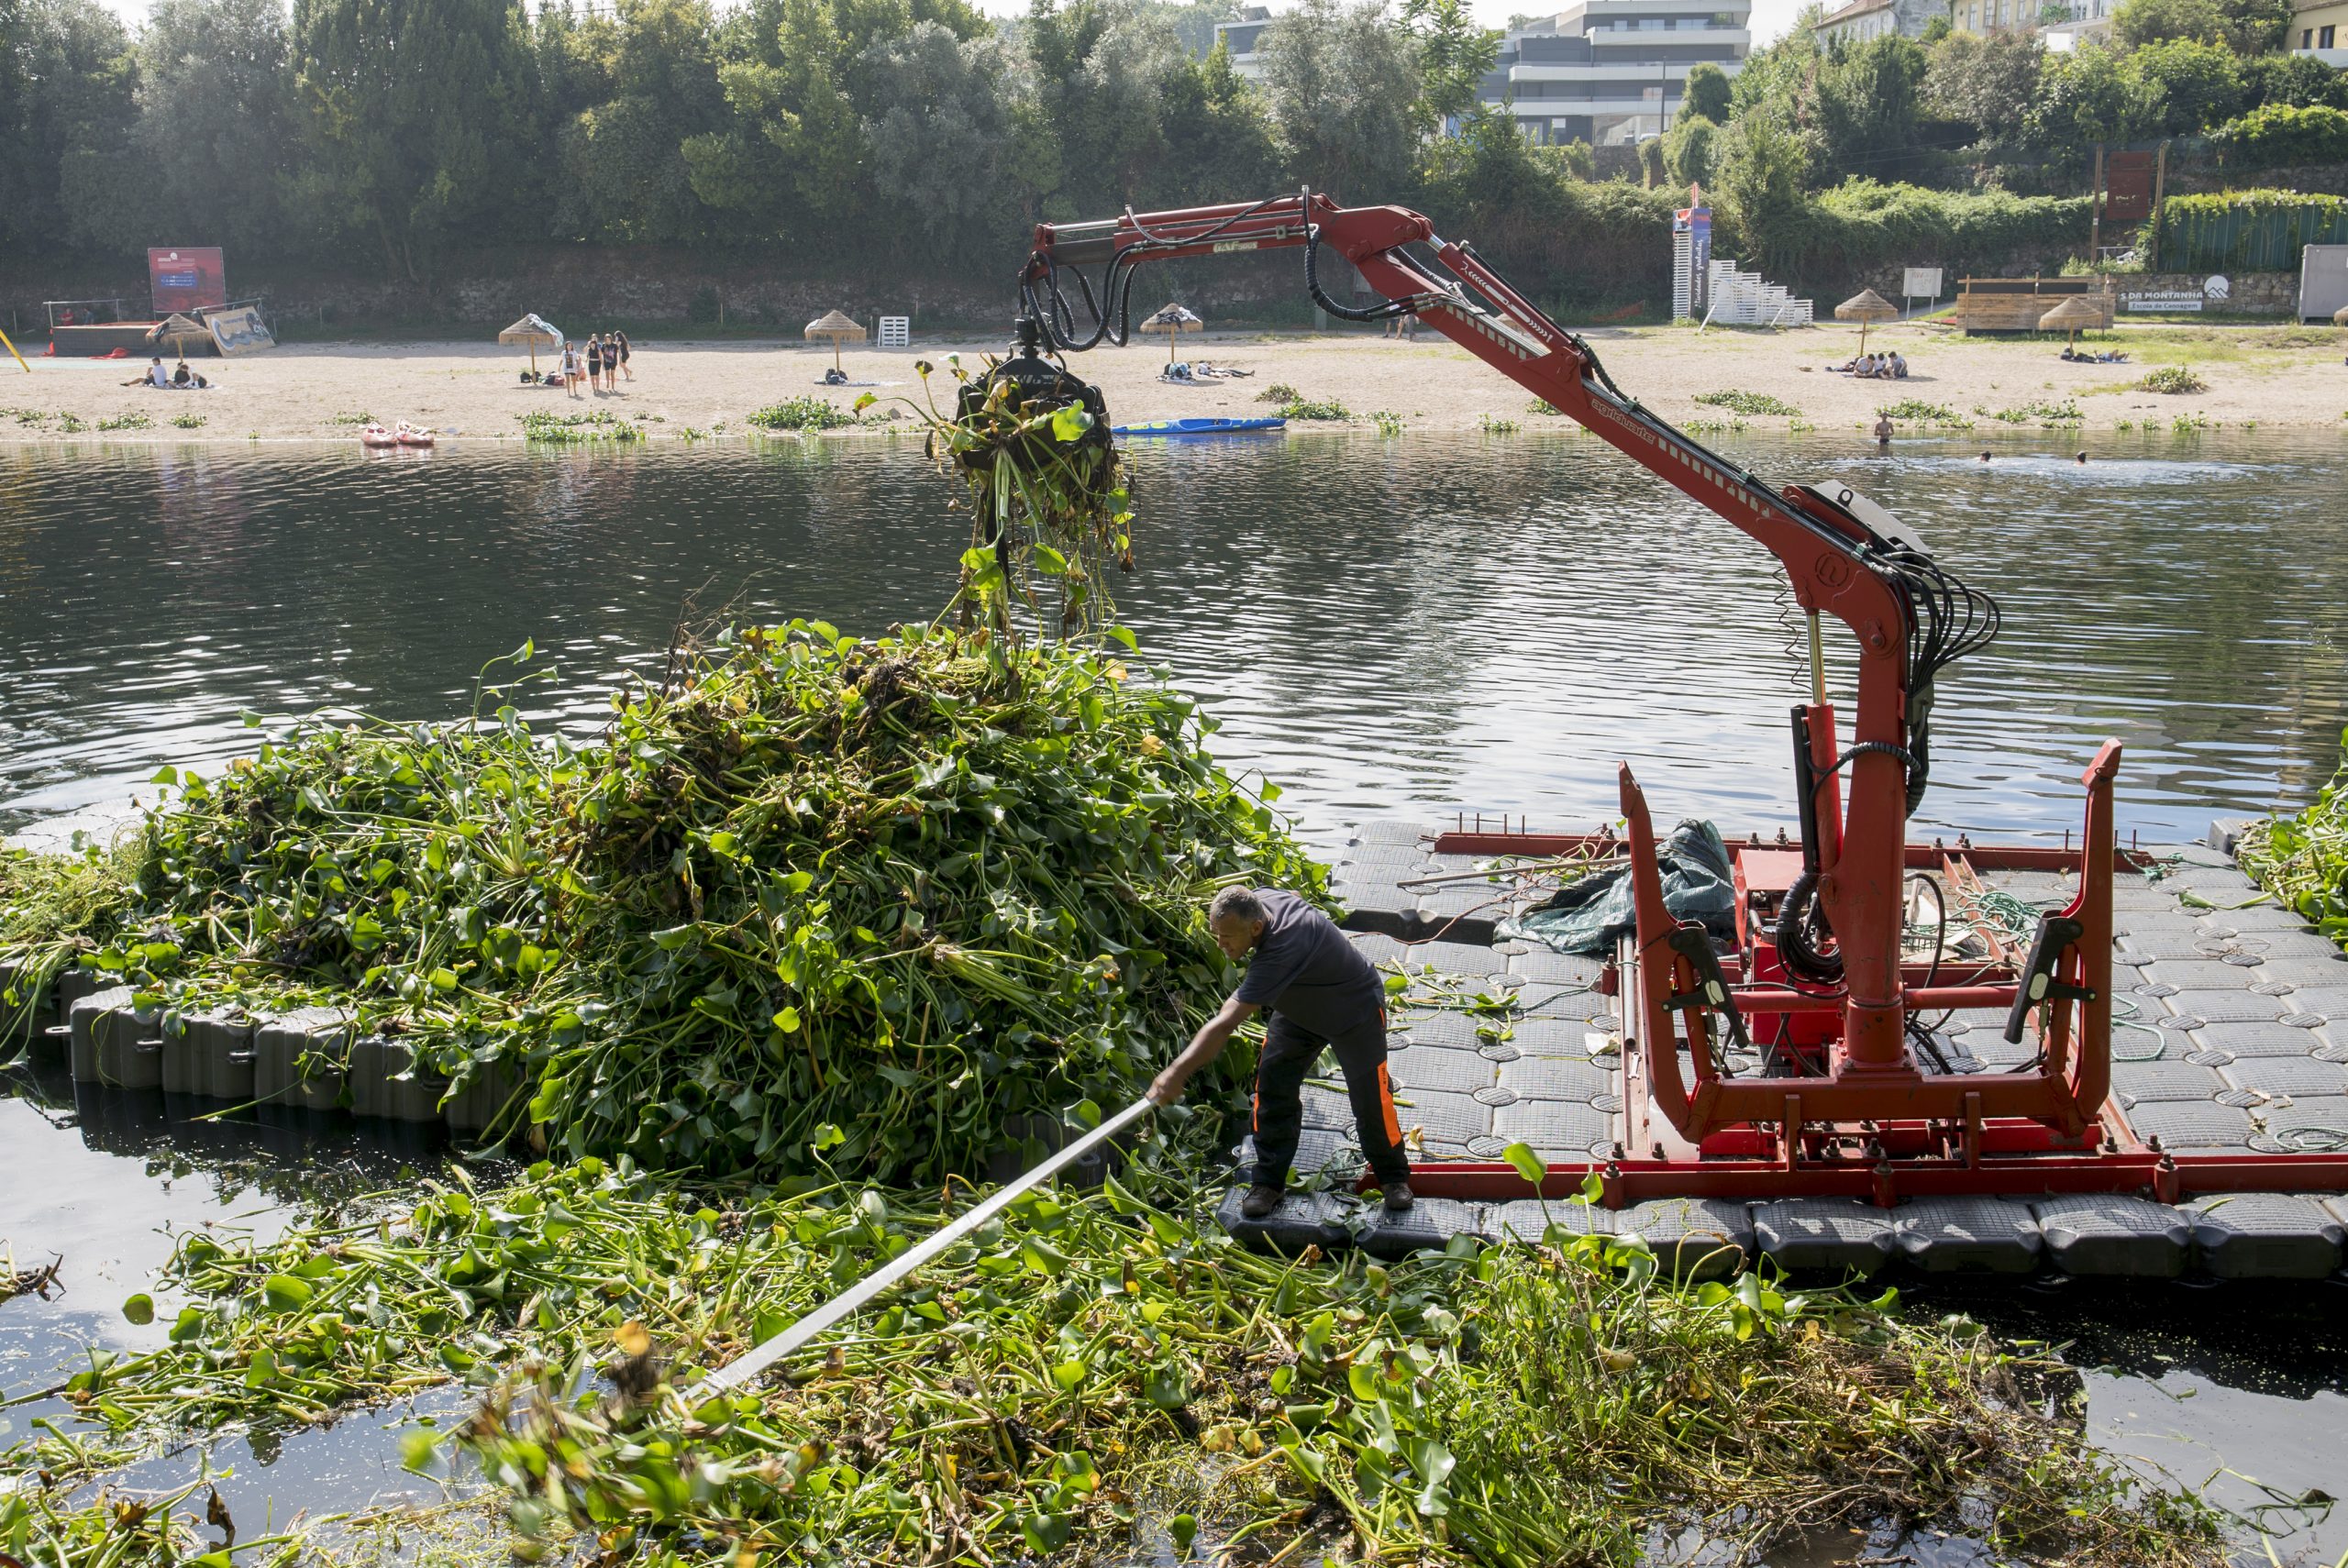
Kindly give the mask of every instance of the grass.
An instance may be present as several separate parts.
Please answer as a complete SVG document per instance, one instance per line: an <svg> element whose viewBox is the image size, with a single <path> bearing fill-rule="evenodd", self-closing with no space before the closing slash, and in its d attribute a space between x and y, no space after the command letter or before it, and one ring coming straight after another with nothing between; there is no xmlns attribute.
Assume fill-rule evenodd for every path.
<svg viewBox="0 0 2348 1568"><path fill-rule="evenodd" d="M858 423L858 415L817 396L803 395L760 408L748 415L745 423L762 430L790 432L814 432L853 425Z"/></svg>
<svg viewBox="0 0 2348 1568"><path fill-rule="evenodd" d="M1292 421L1315 422L1347 422L1354 416L1342 403L1335 401L1318 402L1293 396L1280 404L1277 412L1280 417Z"/></svg>
<svg viewBox="0 0 2348 1568"><path fill-rule="evenodd" d="M2176 365L2163 367L2148 371L2134 383L2137 389L2151 392L2169 394L2187 394L2208 391L2208 383L2188 366Z"/></svg>
<svg viewBox="0 0 2348 1568"><path fill-rule="evenodd" d="M1693 400L1696 403L1724 408L1735 414L1744 416L1763 415L1800 417L1800 410L1769 394L1733 389L1698 393Z"/></svg>
<svg viewBox="0 0 2348 1568"><path fill-rule="evenodd" d="M540 409L517 414L526 440L537 443L581 444L604 441L633 442L646 439L643 429L625 417L604 410L561 413Z"/></svg>

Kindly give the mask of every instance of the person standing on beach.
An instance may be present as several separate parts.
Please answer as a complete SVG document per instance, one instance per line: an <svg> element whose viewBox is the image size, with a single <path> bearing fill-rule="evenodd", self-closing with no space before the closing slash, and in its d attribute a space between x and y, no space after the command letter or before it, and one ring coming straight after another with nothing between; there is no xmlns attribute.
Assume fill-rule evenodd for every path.
<svg viewBox="0 0 2348 1568"><path fill-rule="evenodd" d="M1301 1087L1324 1048L1333 1047L1345 1077L1360 1147L1380 1187L1388 1212L1406 1211L1415 1201L1389 1076L1383 985L1376 970L1327 916L1291 892L1229 887L1217 893L1208 911L1209 933L1228 959L1248 963L1243 981L1216 1014L1153 1082L1148 1098L1162 1107L1179 1100L1191 1077L1220 1056L1236 1028L1265 1008L1272 1012L1257 1072L1251 1122L1256 1161L1240 1210L1248 1218L1264 1219L1281 1204L1302 1129Z"/></svg>
<svg viewBox="0 0 2348 1568"><path fill-rule="evenodd" d="M629 365L631 347L625 331L614 333L614 337L618 348L618 367L631 382L634 378Z"/></svg>
<svg viewBox="0 0 2348 1568"><path fill-rule="evenodd" d="M602 391L601 380L603 371L604 348L601 334L591 335L586 354L587 376L591 391L600 394Z"/></svg>
<svg viewBox="0 0 2348 1568"><path fill-rule="evenodd" d="M575 387L580 373L579 359L575 346L567 339L563 347L559 367L560 378L569 397L576 398L579 394Z"/></svg>

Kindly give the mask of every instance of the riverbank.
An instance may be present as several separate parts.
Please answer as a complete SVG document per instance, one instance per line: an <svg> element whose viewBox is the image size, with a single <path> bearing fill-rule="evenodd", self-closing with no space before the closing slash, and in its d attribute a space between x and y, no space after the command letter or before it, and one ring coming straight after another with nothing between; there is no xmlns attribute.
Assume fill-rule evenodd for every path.
<svg viewBox="0 0 2348 1568"><path fill-rule="evenodd" d="M2131 355L2127 365L2066 363L2054 342L1973 339L1919 322L1871 331L1867 345L1897 348L1913 367L1902 382L1860 381L1825 370L1856 352L1858 329L1838 324L1781 333L1661 327L1596 328L1587 335L1624 392L1699 435L1721 427L1852 432L1889 404L1910 403L1910 430L2077 428L2088 434L2176 425L2348 430L2348 334L2320 328L2126 325L2101 342ZM524 414L606 413L656 439L745 434L756 410L795 398L820 397L845 410L868 390L882 401L923 396L915 364L958 352L972 366L996 341L918 342L912 350L850 349L840 360L856 387L822 387L831 350L797 342L642 342L615 392L574 397L518 381L527 359L511 347L456 342L299 344L249 359L196 362L217 385L199 393L125 387L139 362L30 359L31 374L0 364L0 444L349 440L369 417L429 425L452 441L522 440ZM1412 430L1462 431L1543 420L1522 390L1456 347L1423 330L1414 343L1360 335L1211 334L1183 341L1185 356L1253 372L1244 379L1178 386L1161 381L1162 344L1096 351L1077 359L1120 421L1273 412L1263 394L1280 384L1310 403L1338 405L1362 425L1383 413ZM2164 367L2187 369L2201 390L2159 393L2137 384Z"/></svg>

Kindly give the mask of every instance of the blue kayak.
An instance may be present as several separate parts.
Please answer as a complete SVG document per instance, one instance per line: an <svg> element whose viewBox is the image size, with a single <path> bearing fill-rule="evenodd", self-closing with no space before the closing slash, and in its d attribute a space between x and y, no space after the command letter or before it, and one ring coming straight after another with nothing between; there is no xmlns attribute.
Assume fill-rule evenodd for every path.
<svg viewBox="0 0 2348 1568"><path fill-rule="evenodd" d="M1200 416L1152 421L1113 427L1113 435L1123 436L1180 436L1218 435L1281 429L1286 423L1282 417L1257 417L1245 418Z"/></svg>

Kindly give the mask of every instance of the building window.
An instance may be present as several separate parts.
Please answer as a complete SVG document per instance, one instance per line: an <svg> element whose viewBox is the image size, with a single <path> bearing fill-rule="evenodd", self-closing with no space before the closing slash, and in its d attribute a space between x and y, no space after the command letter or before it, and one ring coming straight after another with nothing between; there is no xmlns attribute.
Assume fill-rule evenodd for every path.
<svg viewBox="0 0 2348 1568"><path fill-rule="evenodd" d="M2328 25L2321 28L2320 31L2318 48L2329 50L2335 47L2336 28L2334 25Z"/></svg>
<svg viewBox="0 0 2348 1568"><path fill-rule="evenodd" d="M2307 28L2302 30L2302 35L2300 47L2304 49L2312 48L2313 28Z"/></svg>

